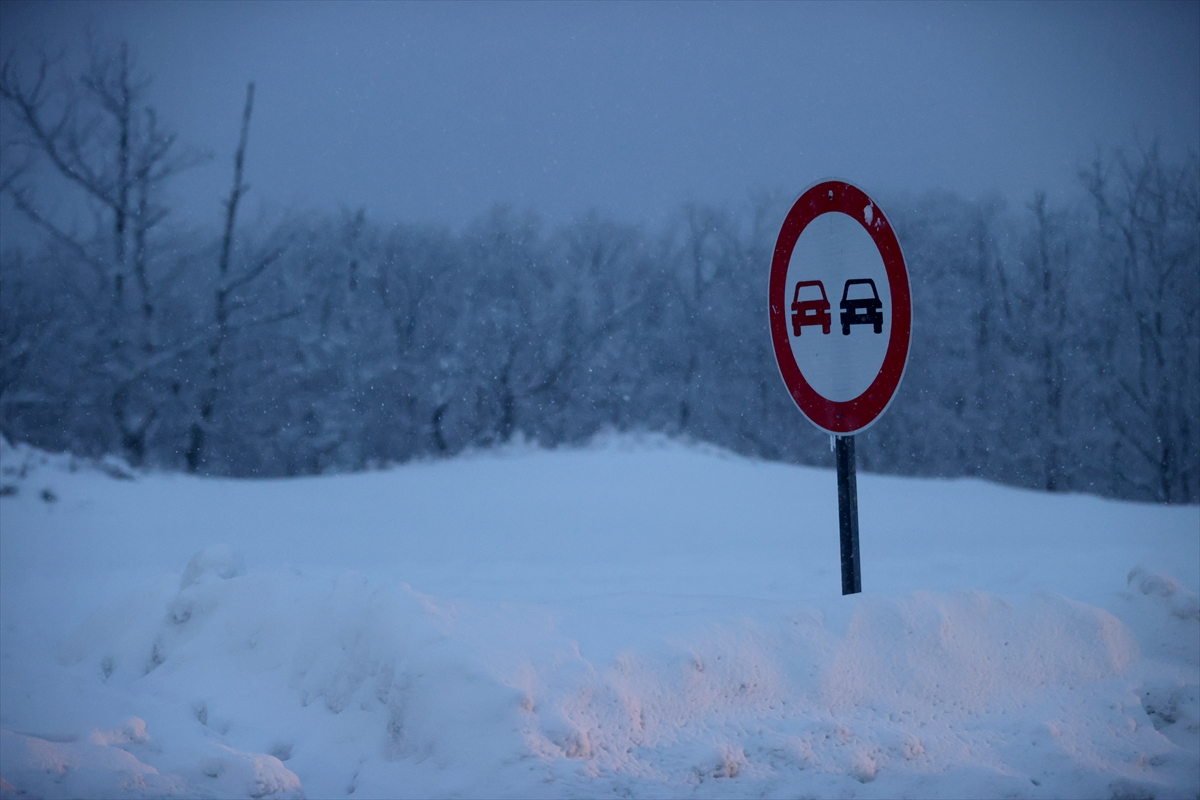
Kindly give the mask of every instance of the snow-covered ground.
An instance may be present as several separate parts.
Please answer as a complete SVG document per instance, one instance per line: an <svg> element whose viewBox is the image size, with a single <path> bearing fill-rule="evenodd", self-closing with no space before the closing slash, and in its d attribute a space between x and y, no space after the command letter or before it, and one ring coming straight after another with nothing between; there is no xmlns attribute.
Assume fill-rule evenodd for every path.
<svg viewBox="0 0 1200 800"><path fill-rule="evenodd" d="M859 476L864 594L840 596L834 472L753 461L703 446L617 436L579 450L541 451L524 446L354 476L239 482L154 474L123 477L119 463L93 464L0 444L0 794L9 797L238 796L379 797L1196 797L1200 792L1200 510L1036 493L973 481Z"/></svg>

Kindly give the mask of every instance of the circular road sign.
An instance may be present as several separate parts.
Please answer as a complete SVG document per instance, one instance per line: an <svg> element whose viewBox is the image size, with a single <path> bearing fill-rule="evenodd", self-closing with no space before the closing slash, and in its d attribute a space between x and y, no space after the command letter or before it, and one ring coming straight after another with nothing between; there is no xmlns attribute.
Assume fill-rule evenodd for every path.
<svg viewBox="0 0 1200 800"><path fill-rule="evenodd" d="M769 282L769 320L775 355L785 386L804 415L822 431L843 436L862 431L875 422L891 402L905 370L911 335L911 298L907 272L901 248L893 230L879 206L860 188L840 180L822 180L804 191L785 217L775 246Z"/></svg>

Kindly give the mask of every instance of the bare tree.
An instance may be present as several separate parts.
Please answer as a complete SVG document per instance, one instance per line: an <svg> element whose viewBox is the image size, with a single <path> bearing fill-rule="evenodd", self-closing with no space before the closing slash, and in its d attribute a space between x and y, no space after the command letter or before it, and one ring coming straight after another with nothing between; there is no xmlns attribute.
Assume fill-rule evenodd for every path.
<svg viewBox="0 0 1200 800"><path fill-rule="evenodd" d="M1109 161L1097 159L1082 175L1093 204L1101 238L1100 255L1107 270L1109 348L1116 365L1109 412L1119 437L1114 455L1113 470L1161 502L1195 502L1200 469L1200 317L1200 165L1194 151L1178 166L1165 163L1157 145L1150 145L1131 160L1121 152Z"/></svg>
<svg viewBox="0 0 1200 800"><path fill-rule="evenodd" d="M91 269L95 288L83 313L94 327L88 339L95 351L90 360L107 395L108 411L122 449L131 462L140 463L146 455L147 438L158 416L154 372L178 353L182 343L163 341L156 311L155 254L150 240L168 212L161 202L161 190L171 177L201 161L203 157L178 145L175 135L164 130L146 99L149 80L141 74L126 43L109 50L92 48L85 70L76 80L63 80L63 62L42 56L30 76L22 75L12 56L0 68L0 98L18 133L18 140L8 145L25 157L22 168L5 173L2 188L17 209L77 264ZM71 186L94 216L94 224L80 232L78 225L67 225L46 209L33 189L34 162Z"/></svg>
<svg viewBox="0 0 1200 800"><path fill-rule="evenodd" d="M36 284L45 279L44 274L26 263L27 257L18 250L5 254L5 268L0 271L0 427L7 433L23 433L22 417L28 416L30 409L43 409L61 404L60 387L29 380L30 368L39 354L48 349L52 340L62 333L63 322L55 301L56 293L46 286ZM34 412L35 419L44 416Z"/></svg>
<svg viewBox="0 0 1200 800"><path fill-rule="evenodd" d="M1078 347L1076 304L1082 299L1072 296L1070 290L1074 253L1066 227L1067 213L1050 209L1045 192L1037 192L1028 207L1034 221L1022 256L1023 271L1019 276L1020 286L1013 292L1023 324L1009 326L1014 355L1028 360L1033 366L1029 379L1029 401L1034 407L1022 415L1028 418L1043 469L1042 484L1047 491L1064 490L1067 453L1071 446L1067 417L1067 405L1072 395L1069 364Z"/></svg>
<svg viewBox="0 0 1200 800"><path fill-rule="evenodd" d="M217 260L217 274L210 319L204 332L206 362L196 403L195 416L190 425L185 460L187 471L199 472L206 462L210 431L229 365L227 353L231 337L245 324L236 322L234 315L248 307L245 291L256 281L284 254L292 239L286 231L276 232L275 240L258 253L246 257L240 265L235 264L235 240L239 207L243 197L250 188L244 181L244 166L254 99L255 84L251 81L247 86L238 142L234 157L233 180L229 196L224 202L224 224ZM274 316L257 322L275 321L280 317Z"/></svg>

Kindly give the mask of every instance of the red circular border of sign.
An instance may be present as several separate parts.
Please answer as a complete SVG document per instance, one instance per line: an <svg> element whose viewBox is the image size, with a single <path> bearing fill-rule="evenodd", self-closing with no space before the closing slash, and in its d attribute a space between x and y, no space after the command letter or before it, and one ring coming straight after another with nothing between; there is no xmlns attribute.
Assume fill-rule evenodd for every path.
<svg viewBox="0 0 1200 800"><path fill-rule="evenodd" d="M875 422L891 402L905 370L911 335L911 294L903 255L894 231L877 204L860 189L844 181L825 180L807 189L793 205L785 219L776 242L771 268L768 299L771 333L776 359L784 382L797 406L814 425L829 433L844 435L862 431ZM891 292L893 318L888 346L879 372L869 387L856 398L845 402L832 401L817 393L806 380L795 361L788 334L786 284L788 267L795 246L804 229L818 216L831 212L844 213L859 222L871 237L882 256ZM869 205L873 210L872 222L868 224L863 213Z"/></svg>

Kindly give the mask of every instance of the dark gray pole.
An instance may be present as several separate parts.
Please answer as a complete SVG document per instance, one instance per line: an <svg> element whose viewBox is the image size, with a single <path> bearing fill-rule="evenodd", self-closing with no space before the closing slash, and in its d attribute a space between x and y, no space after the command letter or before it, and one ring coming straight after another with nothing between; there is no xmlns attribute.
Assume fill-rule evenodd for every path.
<svg viewBox="0 0 1200 800"><path fill-rule="evenodd" d="M835 441L839 518L842 585L843 596L861 592L861 585L856 475L854 440L853 436L836 436Z"/></svg>

